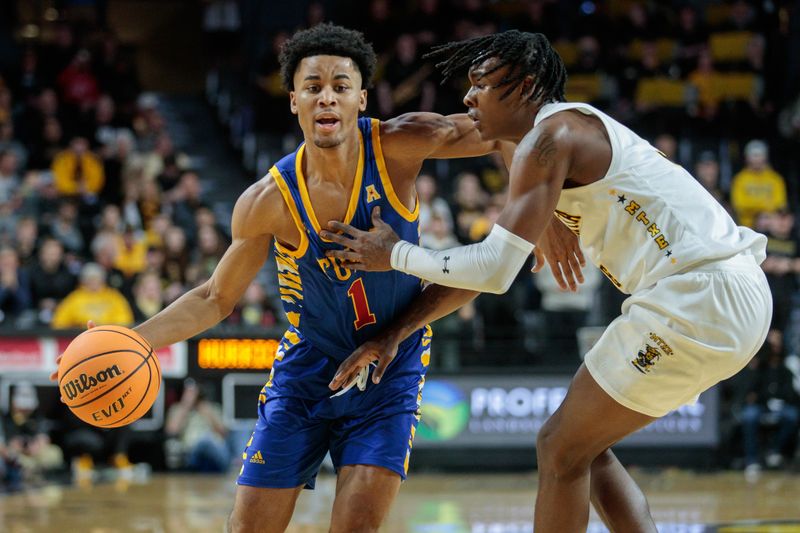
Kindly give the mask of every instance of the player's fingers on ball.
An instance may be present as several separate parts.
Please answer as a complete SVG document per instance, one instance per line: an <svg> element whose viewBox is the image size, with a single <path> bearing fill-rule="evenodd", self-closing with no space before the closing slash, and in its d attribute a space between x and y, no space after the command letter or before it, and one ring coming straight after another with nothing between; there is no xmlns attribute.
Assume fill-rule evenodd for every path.
<svg viewBox="0 0 800 533"><path fill-rule="evenodd" d="M49 380L52 381L57 381L58 377L58 372L56 371L52 373L51 373L49 377Z"/></svg>
<svg viewBox="0 0 800 533"><path fill-rule="evenodd" d="M97 326L93 320L88 320L87 323L87 329L91 329Z"/></svg>

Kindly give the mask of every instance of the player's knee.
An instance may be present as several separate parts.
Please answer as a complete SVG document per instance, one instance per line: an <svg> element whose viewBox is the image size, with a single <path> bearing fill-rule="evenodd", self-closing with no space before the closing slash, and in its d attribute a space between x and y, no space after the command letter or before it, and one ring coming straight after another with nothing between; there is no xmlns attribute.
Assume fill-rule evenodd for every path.
<svg viewBox="0 0 800 533"><path fill-rule="evenodd" d="M262 530L253 514L241 513L235 508L234 509L228 518L226 532L229 533L255 533Z"/></svg>
<svg viewBox="0 0 800 533"><path fill-rule="evenodd" d="M616 462L615 456L614 455L609 448L598 455L592 462L592 468L599 467L597 468L602 468L610 466Z"/></svg>
<svg viewBox="0 0 800 533"><path fill-rule="evenodd" d="M245 531L242 523L240 519L237 515L236 510L231 512L228 518L226 526L226 533L240 533Z"/></svg>
<svg viewBox="0 0 800 533"><path fill-rule="evenodd" d="M549 421L541 429L537 437L537 454L538 468L541 474L563 479L573 479L587 473L594 457L590 459L579 451L580 447L564 436L558 425Z"/></svg>

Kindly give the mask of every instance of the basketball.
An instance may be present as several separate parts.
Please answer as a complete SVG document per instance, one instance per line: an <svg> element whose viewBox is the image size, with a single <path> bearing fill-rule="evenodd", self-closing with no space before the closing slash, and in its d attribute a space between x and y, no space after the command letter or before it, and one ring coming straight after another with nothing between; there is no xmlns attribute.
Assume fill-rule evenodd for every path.
<svg viewBox="0 0 800 533"><path fill-rule="evenodd" d="M71 342L63 354L58 369L58 383L62 398L73 413L82 420L97 427L108 428L124 426L136 421L150 409L158 394L161 381L161 370L157 357L148 342L131 329L119 326L98 326L83 332Z"/></svg>

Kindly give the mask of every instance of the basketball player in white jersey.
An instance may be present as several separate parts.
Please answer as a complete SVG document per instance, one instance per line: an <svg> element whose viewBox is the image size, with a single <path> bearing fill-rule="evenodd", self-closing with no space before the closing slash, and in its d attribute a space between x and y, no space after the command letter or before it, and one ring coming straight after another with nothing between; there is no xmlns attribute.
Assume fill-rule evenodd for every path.
<svg viewBox="0 0 800 533"><path fill-rule="evenodd" d="M438 284L495 293L505 292L555 214L579 236L584 252L628 298L622 306L622 315L612 322L578 369L564 402L539 432L537 443L539 483L535 514L536 533L586 531L590 499L611 531L656 531L645 497L608 448L616 442L684 404L694 401L700 393L741 370L762 345L770 324L772 305L768 285L759 265L765 257L766 237L738 225L688 172L673 163L629 129L588 104L563 102L566 74L562 61L543 35L512 31L442 46L433 52L445 77L468 67L471 87L463 100L484 140L495 139L517 143L510 172L509 200L491 233L482 243L436 252L401 241L374 215L375 229L368 233L334 222L328 235L348 249L332 253L350 268L365 270L397 269ZM340 368L330 387L336 389L351 381L364 365L378 359L375 382L392 359L398 339L421 324L451 311L446 303L409 310L393 328L360 348Z"/></svg>

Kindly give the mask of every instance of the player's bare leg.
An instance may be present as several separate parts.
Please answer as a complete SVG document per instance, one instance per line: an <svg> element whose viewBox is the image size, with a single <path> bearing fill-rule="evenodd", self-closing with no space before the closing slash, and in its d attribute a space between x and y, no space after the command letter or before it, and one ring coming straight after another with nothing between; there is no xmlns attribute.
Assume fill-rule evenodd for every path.
<svg viewBox="0 0 800 533"><path fill-rule="evenodd" d="M537 440L537 453L539 473L539 484L535 512L535 529L537 533L556 532L560 533L585 532L588 524L591 480L590 475L592 463L612 445L625 436L652 422L653 418L631 410L619 404L604 392L590 375L583 364L573 380L564 402L543 427ZM622 530L633 532L656 532L649 510L639 490L628 490L633 480L619 475L612 461L601 471L599 462L597 467L602 479L596 481L613 487L614 496L603 502L602 511L611 524L627 524Z"/></svg>
<svg viewBox="0 0 800 533"><path fill-rule="evenodd" d="M598 514L608 528L612 531L656 531L655 525L652 520L646 498L641 490L610 449L607 449L592 462L590 469L590 500Z"/></svg>
<svg viewBox="0 0 800 533"><path fill-rule="evenodd" d="M337 482L336 495L333 506L330 529L330 533L361 533L376 532L386 516L399 490L401 479L398 474L384 468L366 465L348 465L339 469Z"/></svg>
<svg viewBox="0 0 800 533"><path fill-rule="evenodd" d="M292 516L298 496L302 490L302 486L294 488L284 489L262 488L237 485L234 507L228 521L227 529L228 533L283 533L287 527Z"/></svg>

